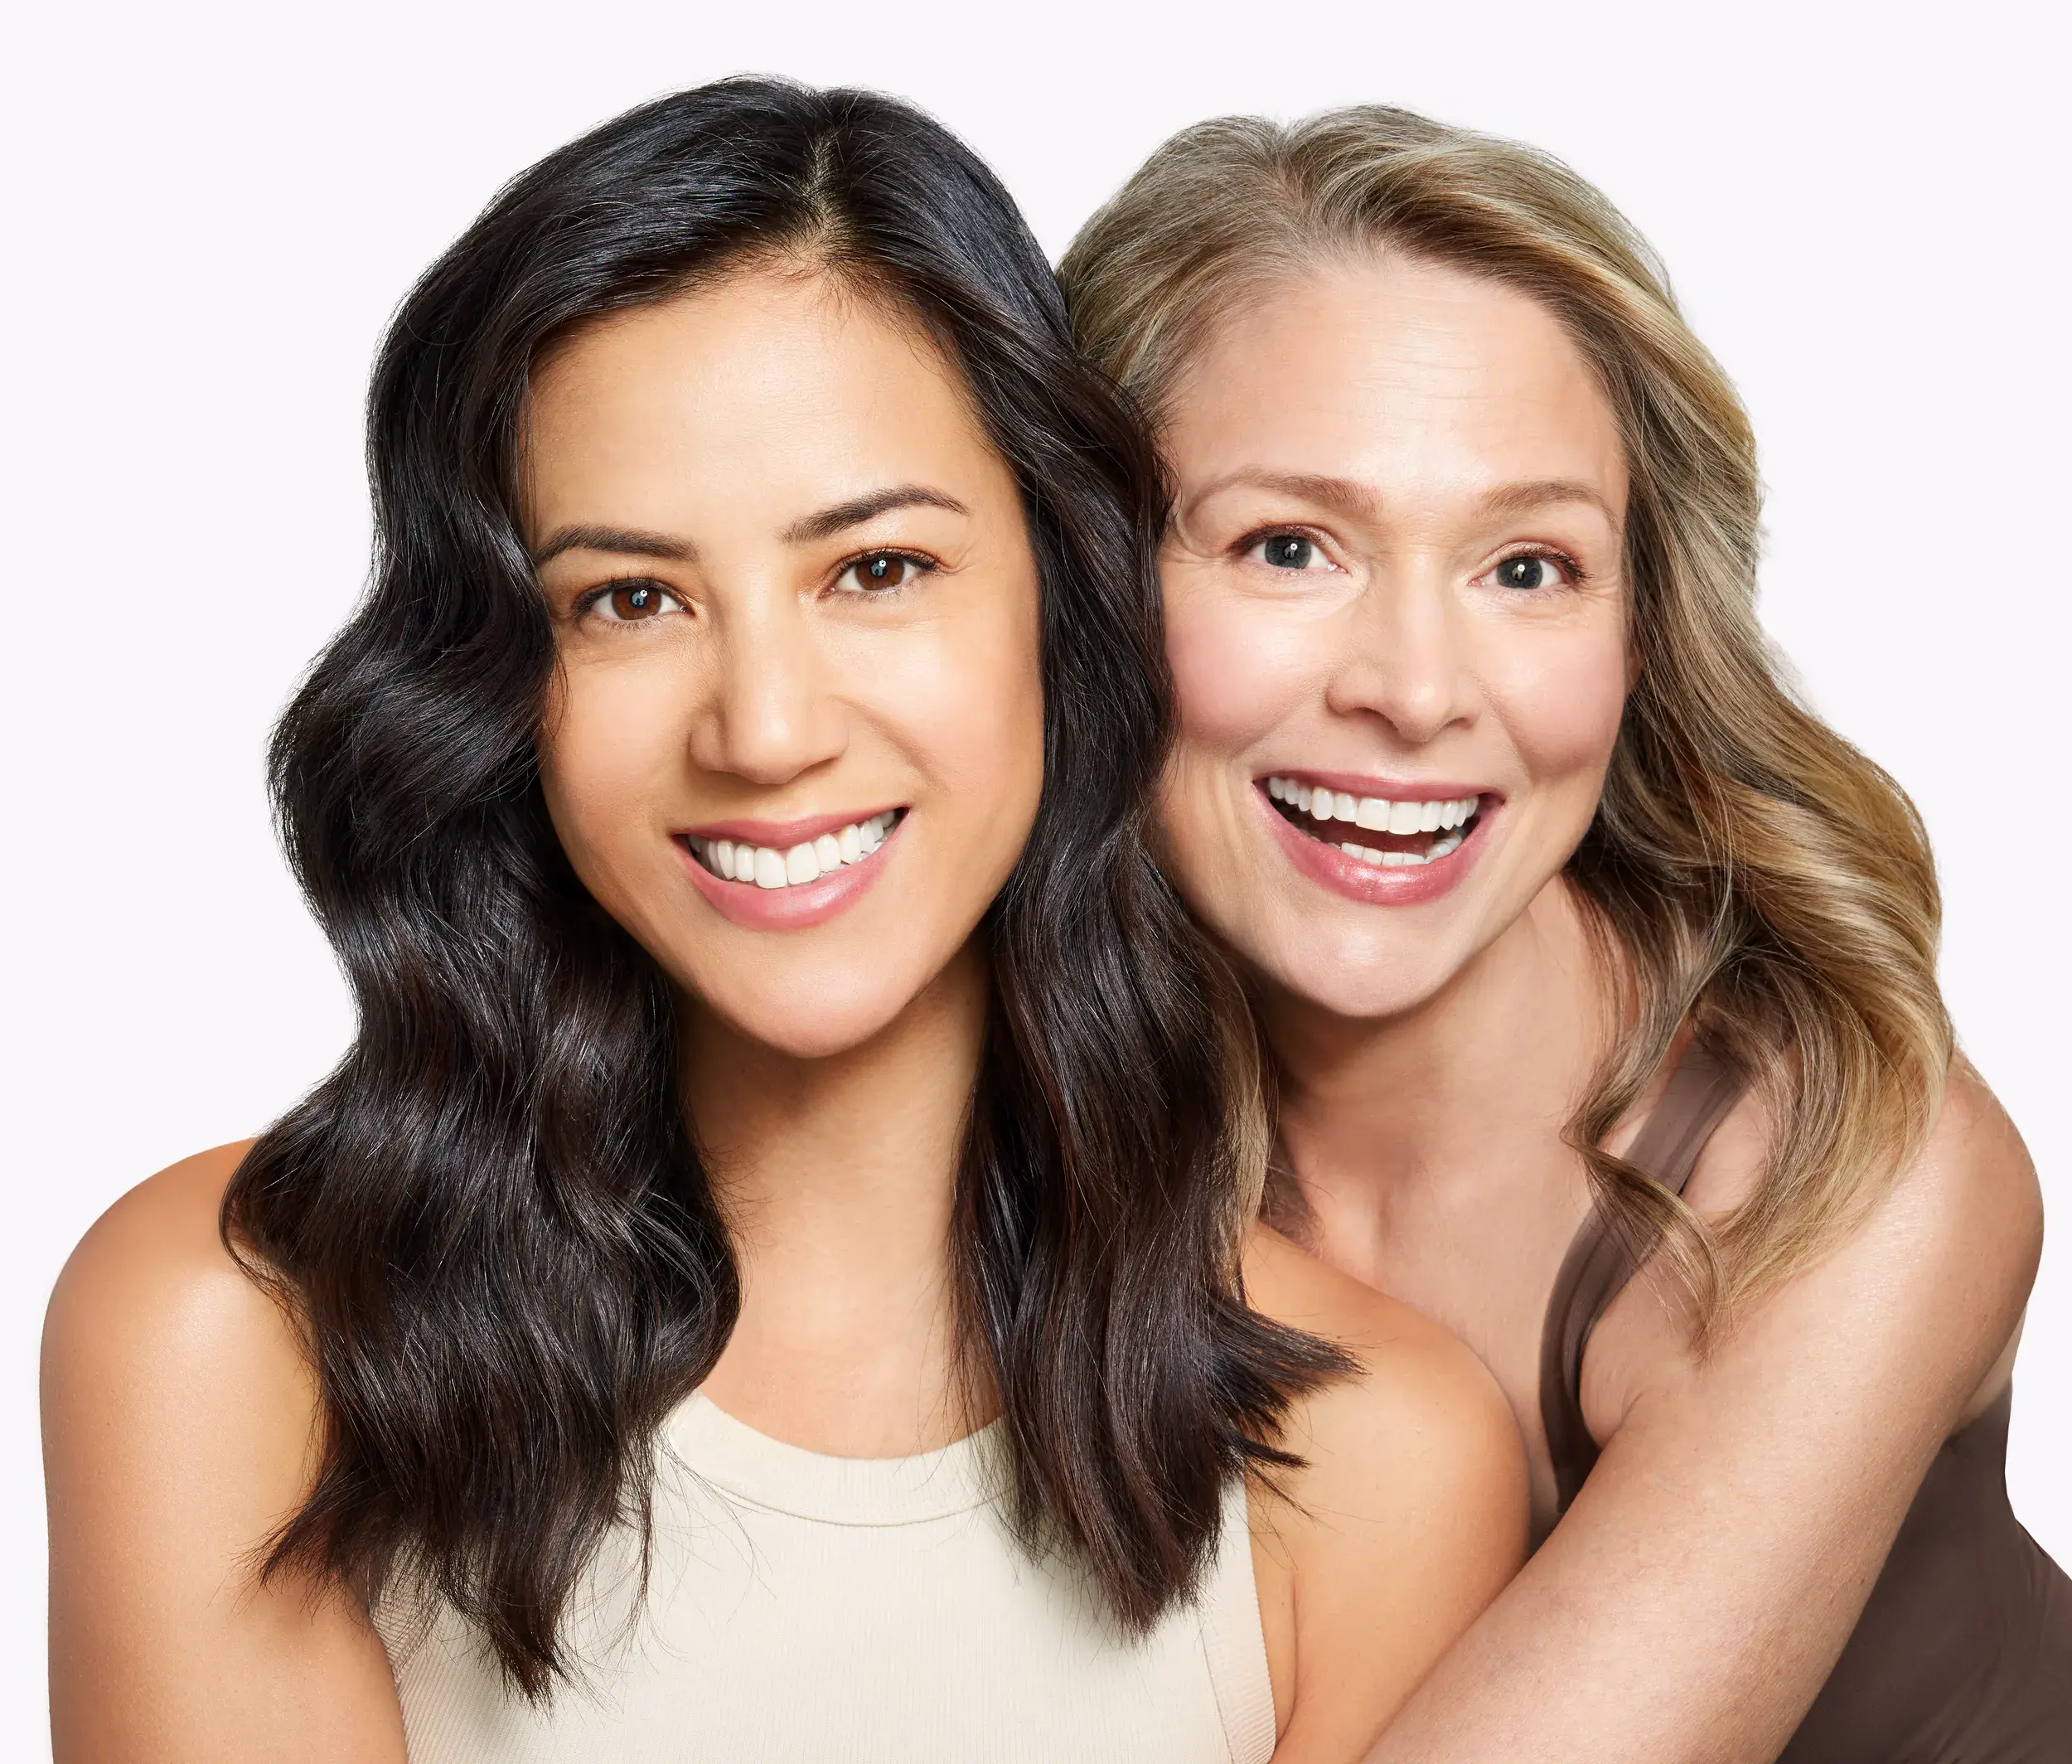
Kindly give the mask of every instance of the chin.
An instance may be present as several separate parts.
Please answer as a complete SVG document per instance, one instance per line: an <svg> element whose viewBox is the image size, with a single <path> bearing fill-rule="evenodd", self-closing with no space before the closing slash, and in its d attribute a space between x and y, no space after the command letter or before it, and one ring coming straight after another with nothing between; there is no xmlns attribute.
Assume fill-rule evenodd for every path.
<svg viewBox="0 0 2072 1764"><path fill-rule="evenodd" d="M1319 938L1311 926L1307 935L1289 939L1256 967L1262 979L1272 988L1334 1015L1350 1020L1383 1020L1413 1010L1441 991L1459 971L1461 963L1421 939L1390 938L1348 947L1343 940Z"/></svg>
<svg viewBox="0 0 2072 1764"><path fill-rule="evenodd" d="M881 962L865 984L845 986L773 972L743 983L690 988L695 996L737 1035L787 1058L811 1061L841 1055L866 1044L896 1022L925 986L925 976L907 986L883 972Z"/></svg>

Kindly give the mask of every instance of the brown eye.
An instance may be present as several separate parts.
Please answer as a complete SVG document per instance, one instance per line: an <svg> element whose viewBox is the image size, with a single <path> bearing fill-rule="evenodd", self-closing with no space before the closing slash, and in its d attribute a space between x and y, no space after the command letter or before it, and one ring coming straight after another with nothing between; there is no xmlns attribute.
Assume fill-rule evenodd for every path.
<svg viewBox="0 0 2072 1764"><path fill-rule="evenodd" d="M650 621L665 612L680 609L680 604L675 596L656 583L646 581L628 581L612 585L591 603L596 613L608 622L632 623Z"/></svg>
<svg viewBox="0 0 2072 1764"><path fill-rule="evenodd" d="M885 592L909 585L922 571L923 567L917 560L897 553L869 554L851 565L843 574L843 579L853 581L856 588L867 592Z"/></svg>

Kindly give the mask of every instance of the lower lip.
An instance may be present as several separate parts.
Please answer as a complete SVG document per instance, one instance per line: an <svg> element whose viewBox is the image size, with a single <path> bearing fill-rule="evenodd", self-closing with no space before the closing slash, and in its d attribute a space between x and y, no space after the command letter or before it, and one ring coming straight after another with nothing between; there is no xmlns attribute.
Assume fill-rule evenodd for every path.
<svg viewBox="0 0 2072 1764"><path fill-rule="evenodd" d="M1421 865L1375 867L1299 831L1274 807L1263 791L1254 791L1273 835L1298 869L1326 888L1358 902L1387 906L1410 906L1427 903L1445 895L1464 879L1485 842L1484 834L1497 810L1494 804L1483 806L1469 833L1453 852Z"/></svg>
<svg viewBox="0 0 2072 1764"><path fill-rule="evenodd" d="M874 884L884 867L887 855L904 824L903 816L874 850L860 863L843 865L840 869L813 882L775 889L722 879L709 870L680 841L675 845L694 885L723 917L742 928L761 932L800 931L827 923L856 904Z"/></svg>

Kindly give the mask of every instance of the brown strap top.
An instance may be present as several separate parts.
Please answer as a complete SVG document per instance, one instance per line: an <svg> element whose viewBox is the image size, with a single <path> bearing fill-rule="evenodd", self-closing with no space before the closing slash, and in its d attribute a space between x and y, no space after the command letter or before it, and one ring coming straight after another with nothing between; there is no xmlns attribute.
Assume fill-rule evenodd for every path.
<svg viewBox="0 0 2072 1764"><path fill-rule="evenodd" d="M1600 1454L1583 1417L1581 1393L1584 1355L1597 1321L1634 1275L1652 1245L1633 1245L1614 1229L1601 1207L1594 1205L1570 1247L1554 1284L1543 1329L1541 1376L1541 1409L1557 1487L1559 1512L1567 1510ZM1626 1154L1625 1161L1680 1195L1708 1138L1746 1088L1743 1073L1726 1060L1693 1040Z"/></svg>
<svg viewBox="0 0 2072 1764"><path fill-rule="evenodd" d="M1784 1764L2066 1764L2072 1757L2072 1583L2020 1525L2008 1503L2003 1471L2011 1397L2006 1391L1983 1414L1944 1443L1920 1485L1846 1648L1779 1761ZM1562 1512L1569 1507L1599 1456L1580 1407L1582 1362L1593 1327L1653 1247L1629 1244L1595 1208L1573 1242L1554 1286L1542 1337L1541 1404ZM1628 1161L1676 1194L1682 1192L1706 1140L1746 1088L1743 1074L1712 1052L1693 1044L1626 1155Z"/></svg>

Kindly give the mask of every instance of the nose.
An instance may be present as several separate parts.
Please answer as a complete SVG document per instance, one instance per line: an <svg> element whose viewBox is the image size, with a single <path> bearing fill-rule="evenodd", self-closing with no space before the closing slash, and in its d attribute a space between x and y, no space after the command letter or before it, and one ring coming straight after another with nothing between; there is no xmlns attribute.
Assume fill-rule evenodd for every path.
<svg viewBox="0 0 2072 1764"><path fill-rule="evenodd" d="M1421 746L1471 715L1473 686L1463 609L1450 593L1445 572L1436 568L1415 568L1398 572L1377 573L1347 611L1341 654L1327 685L1327 705L1335 715L1379 718L1405 744Z"/></svg>
<svg viewBox="0 0 2072 1764"><path fill-rule="evenodd" d="M782 784L838 757L845 747L847 726L807 614L792 595L775 592L742 597L723 621L716 685L691 730L691 757L700 769L734 775L766 787Z"/></svg>

